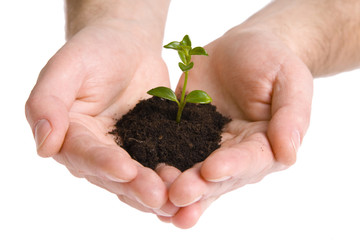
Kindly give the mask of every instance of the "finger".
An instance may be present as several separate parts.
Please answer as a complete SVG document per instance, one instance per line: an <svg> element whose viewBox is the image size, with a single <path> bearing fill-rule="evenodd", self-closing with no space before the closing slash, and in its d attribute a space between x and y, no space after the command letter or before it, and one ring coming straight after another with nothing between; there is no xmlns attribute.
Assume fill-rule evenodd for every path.
<svg viewBox="0 0 360 240"><path fill-rule="evenodd" d="M237 179L239 185L248 184L253 178L266 171L270 171L274 164L274 157L265 133L259 132L261 133L255 133L230 146L221 148L212 153L204 162L201 169L201 176L208 181L216 183L226 181L230 179Z"/></svg>
<svg viewBox="0 0 360 240"><path fill-rule="evenodd" d="M158 219L163 222L166 223L171 223L172 222L172 218L170 217L168 217L157 215Z"/></svg>
<svg viewBox="0 0 360 240"><path fill-rule="evenodd" d="M125 203L141 211L153 213L161 217L167 218L172 216L179 210L171 202L167 200L167 195L163 193L167 193L163 183L159 182L159 179L154 172L147 168L139 167L138 174L137 178L130 183L121 183L109 181L93 177L87 177L88 180L94 184L108 190L109 191L118 195L119 199ZM167 166L170 170L171 169L179 171L177 169ZM164 169L160 171L164 172ZM166 203L163 201L167 201Z"/></svg>
<svg viewBox="0 0 360 240"><path fill-rule="evenodd" d="M181 174L174 182L171 186L169 190L169 199L175 206L179 207L183 207L188 206L200 200L207 191L207 190L212 183L207 182L201 177L200 173L200 169L201 163L189 169Z"/></svg>
<svg viewBox="0 0 360 240"><path fill-rule="evenodd" d="M213 202L217 199L215 198L207 198L209 199L204 199L189 206L180 209L177 214L173 217L171 218L171 222L177 227L181 228L182 229L187 229L193 227L197 223L201 216L204 212L211 204Z"/></svg>
<svg viewBox="0 0 360 240"><path fill-rule="evenodd" d="M154 171L149 168L146 168L139 165L138 170L138 174L136 178L132 181L126 184L127 187L129 187L130 191L134 198L136 200L146 207L152 209L159 209L166 204L168 199L167 194L167 189L165 185L161 179Z"/></svg>
<svg viewBox="0 0 360 240"><path fill-rule="evenodd" d="M81 69L77 60L73 57L67 55L66 51L59 51L47 64L40 73L38 80L27 101L25 108L26 116L33 132L37 148L38 154L43 157L49 157L59 152L65 135L67 130L69 121L68 116L68 110L71 106L74 100L81 83L82 77L78 69Z"/></svg>
<svg viewBox="0 0 360 240"><path fill-rule="evenodd" d="M123 195L117 195L119 200L132 207L140 211L149 213L153 213L152 209L147 208L137 201L129 198L127 196Z"/></svg>
<svg viewBox="0 0 360 240"><path fill-rule="evenodd" d="M86 179L91 183L99 187L107 190L111 192L116 194L119 200L120 200L126 204L140 211L145 212L152 212L152 210L148 208L147 208L137 201L129 198L128 196L119 193L119 185L121 184L117 184L118 186L114 183L109 184L109 182L104 181L104 179L94 176L85 176Z"/></svg>
<svg viewBox="0 0 360 240"><path fill-rule="evenodd" d="M276 80L274 86L272 101L272 117L269 124L268 132L268 136L277 161L289 166L295 163L298 149L307 130L309 124L310 118L313 84L311 73L309 71L300 60L296 59L288 62L283 66L279 72Z"/></svg>
<svg viewBox="0 0 360 240"><path fill-rule="evenodd" d="M166 165L167 164L159 164L159 165L156 169L157 174L158 174L163 181L167 188L168 189L169 189L171 185L177 178L181 173L181 171L174 167ZM159 211L155 210L155 213L158 213L158 215L166 217L170 217L176 214L180 207L176 207L172 202L168 200L159 210Z"/></svg>
<svg viewBox="0 0 360 240"><path fill-rule="evenodd" d="M56 160L74 170L84 175L95 176L117 182L128 182L134 179L137 175L137 165L125 151L114 144L114 146L109 144L107 145L100 141L98 137L93 134L88 128L80 123L72 122L69 127L63 147L60 153L54 157Z"/></svg>
<svg viewBox="0 0 360 240"><path fill-rule="evenodd" d="M159 176L152 170L144 167L130 157L127 152L115 144L112 138L107 138L103 133L104 129L96 129L100 124L96 123L94 118L84 116L81 118L73 114L71 123L68 130L64 144L60 153L54 157L57 160L70 168L82 173L84 175L97 177L102 179L102 187L118 195L125 195L134 200L138 201L144 206L151 209L158 209L166 203L167 199L167 190L165 185Z"/></svg>
<svg viewBox="0 0 360 240"><path fill-rule="evenodd" d="M183 207L188 206L200 200L219 196L225 193L251 183L257 182L269 173L278 170L270 146L264 133L256 133L229 147L220 148L213 153L201 164L199 164L180 175L170 189L169 198L176 206Z"/></svg>
<svg viewBox="0 0 360 240"><path fill-rule="evenodd" d="M156 171L157 173L164 182L168 188L172 184L181 173L181 171L180 170L176 168L162 163L157 166Z"/></svg>
<svg viewBox="0 0 360 240"><path fill-rule="evenodd" d="M164 206L167 210L166 203L167 199L166 188L162 181L155 172L150 169L139 166L138 169L138 174L135 179L130 182L126 183L122 183L113 181L99 177L95 176L85 176L87 180L95 185L105 189L119 196L119 199L140 210L145 212L149 212L164 216L171 216L166 212L162 211L160 208Z"/></svg>
<svg viewBox="0 0 360 240"><path fill-rule="evenodd" d="M81 171L78 171L69 167L70 166L66 166L69 172L75 177L79 178L83 178L85 177Z"/></svg>
<svg viewBox="0 0 360 240"><path fill-rule="evenodd" d="M104 179L94 176L85 176L86 179L91 183L99 187L107 190L117 195L118 199L128 205L140 211L150 213L154 213L153 209L146 207L138 201L126 195L124 195L125 185L114 182L106 181Z"/></svg>

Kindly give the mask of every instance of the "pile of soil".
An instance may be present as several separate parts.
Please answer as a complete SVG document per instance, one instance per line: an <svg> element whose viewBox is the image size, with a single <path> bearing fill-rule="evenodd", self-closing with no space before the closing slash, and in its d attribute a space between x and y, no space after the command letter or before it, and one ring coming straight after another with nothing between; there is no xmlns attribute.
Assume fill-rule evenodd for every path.
<svg viewBox="0 0 360 240"><path fill-rule="evenodd" d="M159 163L165 163L175 167L182 171L192 167L195 164L202 161L220 146L222 129L230 120L216 111L216 107L210 104L197 104L187 103L184 109L180 123L175 122L178 107L176 103L156 97L145 100L142 100L116 123L115 128L111 133L116 136L116 142L130 154L132 158L140 162L143 166L155 169Z"/></svg>

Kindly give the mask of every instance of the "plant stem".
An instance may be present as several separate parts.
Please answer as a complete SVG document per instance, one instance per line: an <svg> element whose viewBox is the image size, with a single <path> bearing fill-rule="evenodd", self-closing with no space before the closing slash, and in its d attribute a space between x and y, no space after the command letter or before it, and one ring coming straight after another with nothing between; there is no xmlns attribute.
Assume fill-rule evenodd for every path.
<svg viewBox="0 0 360 240"><path fill-rule="evenodd" d="M185 104L185 95L187 83L188 77L188 71L185 71L185 76L182 92L179 106L176 119L176 122L179 123L181 119L182 112L184 108Z"/></svg>

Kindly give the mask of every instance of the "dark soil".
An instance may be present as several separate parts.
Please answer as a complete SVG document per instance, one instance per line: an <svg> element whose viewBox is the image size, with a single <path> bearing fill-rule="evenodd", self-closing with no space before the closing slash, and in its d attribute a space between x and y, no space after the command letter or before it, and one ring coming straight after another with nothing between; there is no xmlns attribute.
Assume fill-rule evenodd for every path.
<svg viewBox="0 0 360 240"><path fill-rule="evenodd" d="M197 104L187 103L184 109L180 124L175 121L178 107L176 103L156 97L145 100L142 100L116 123L115 129L110 133L116 135L116 142L128 152L132 158L140 162L143 166L155 169L159 163L165 163L175 167L182 171L192 167L195 164L202 161L220 146L222 129L230 120L216 111L216 107L210 104Z"/></svg>

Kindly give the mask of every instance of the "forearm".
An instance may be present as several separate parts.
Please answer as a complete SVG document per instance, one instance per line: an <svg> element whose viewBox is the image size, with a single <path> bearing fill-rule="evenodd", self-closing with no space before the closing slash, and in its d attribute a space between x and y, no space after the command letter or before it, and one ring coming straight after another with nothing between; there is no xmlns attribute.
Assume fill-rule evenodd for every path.
<svg viewBox="0 0 360 240"><path fill-rule="evenodd" d="M161 38L160 41L162 40L170 0L91 0L66 0L65 10L66 14L66 35L68 40L71 37L83 28L90 25L97 25L101 24L114 25L115 28L119 27L120 28L126 26L133 26L138 30L140 29L149 33L153 33L155 38Z"/></svg>
<svg viewBox="0 0 360 240"><path fill-rule="evenodd" d="M258 28L265 31L271 31L277 35L281 39L300 57L309 68L315 77L325 75L334 74L343 71L352 69L360 66L360 1L356 0L275 0L244 23L245 26Z"/></svg>

